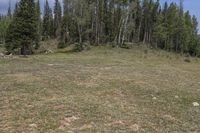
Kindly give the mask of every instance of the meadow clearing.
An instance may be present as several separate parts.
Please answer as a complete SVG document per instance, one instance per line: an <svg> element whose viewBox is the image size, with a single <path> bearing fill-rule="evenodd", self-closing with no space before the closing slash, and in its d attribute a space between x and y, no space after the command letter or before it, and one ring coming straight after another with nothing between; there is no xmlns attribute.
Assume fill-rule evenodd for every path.
<svg viewBox="0 0 200 133"><path fill-rule="evenodd" d="M93 47L89 50L78 53L71 52L67 49L54 52L50 54L38 54L30 56L26 58L15 56L11 58L0 58L0 132L4 133L17 132L23 133L38 132L46 133L61 132L115 132L119 133L132 132L151 132L155 133L176 132L192 132L190 133L200 132L200 106L193 106L194 102L200 103L200 59L196 58L186 57L171 53L159 50L149 50L140 46L135 46L130 49L125 49L105 47Z"/></svg>

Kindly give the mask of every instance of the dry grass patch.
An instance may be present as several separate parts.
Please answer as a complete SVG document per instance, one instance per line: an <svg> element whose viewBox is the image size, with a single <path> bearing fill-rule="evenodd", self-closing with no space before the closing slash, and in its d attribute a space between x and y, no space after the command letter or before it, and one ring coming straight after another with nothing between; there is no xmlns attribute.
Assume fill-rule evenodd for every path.
<svg viewBox="0 0 200 133"><path fill-rule="evenodd" d="M40 77L34 76L33 74L27 73L17 73L13 74L9 74L5 75L6 77L7 78L11 80L11 79L12 79L17 82L19 83L22 82L31 82L40 81L41 80ZM11 82L13 81L9 81Z"/></svg>

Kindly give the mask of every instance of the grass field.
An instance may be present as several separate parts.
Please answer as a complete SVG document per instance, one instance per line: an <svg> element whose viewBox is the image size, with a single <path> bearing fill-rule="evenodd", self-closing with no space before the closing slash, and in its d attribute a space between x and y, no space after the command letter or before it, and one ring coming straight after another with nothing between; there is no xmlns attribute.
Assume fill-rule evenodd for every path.
<svg viewBox="0 0 200 133"><path fill-rule="evenodd" d="M35 133L90 132L103 132L110 133L115 132L119 133L136 132L143 133L150 132L154 133L179 132L195 133L200 132L200 107L194 107L192 103L196 102L200 103L200 59L186 57L162 51L148 50L139 46L136 46L131 49L125 49L102 47L95 47L90 50L79 53L72 53L67 51L60 51L60 53L34 55L27 58L18 57L5 59L0 59L0 132L4 133ZM184 62L186 58L192 62Z"/></svg>

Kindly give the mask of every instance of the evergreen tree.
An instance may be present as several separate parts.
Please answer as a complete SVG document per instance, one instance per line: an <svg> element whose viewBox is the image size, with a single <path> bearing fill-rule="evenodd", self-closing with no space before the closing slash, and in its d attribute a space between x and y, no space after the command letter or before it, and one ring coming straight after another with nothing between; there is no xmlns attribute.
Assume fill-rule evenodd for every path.
<svg viewBox="0 0 200 133"><path fill-rule="evenodd" d="M12 17L11 4L10 0L9 1L9 5L7 15L8 17Z"/></svg>
<svg viewBox="0 0 200 133"><path fill-rule="evenodd" d="M49 6L48 0L46 0L44 7L44 12L43 21L42 32L43 38L44 40L49 38L53 36L53 32L52 31L54 30L53 25L53 16L51 8Z"/></svg>
<svg viewBox="0 0 200 133"><path fill-rule="evenodd" d="M40 2L41 1L37 0L36 5L36 10L37 24L37 33L38 37L37 38L37 42L35 48L38 49L39 47L39 43L41 36L41 27L42 29L41 24L41 15L40 6Z"/></svg>
<svg viewBox="0 0 200 133"><path fill-rule="evenodd" d="M59 0L55 0L54 13L54 36L56 37L60 37L61 33L61 23L62 11L61 6Z"/></svg>
<svg viewBox="0 0 200 133"><path fill-rule="evenodd" d="M0 44L4 44L5 42L5 40L6 32L10 23L12 18L11 18L7 16L0 15L0 32L1 30L0 35Z"/></svg>
<svg viewBox="0 0 200 133"><path fill-rule="evenodd" d="M64 9L64 13L63 18L61 24L61 30L60 37L60 41L58 45L58 48L63 48L65 47L67 42L69 42L69 38L70 40L69 35L69 10L68 8L69 0L64 0L64 4L63 2L64 6L63 5Z"/></svg>
<svg viewBox="0 0 200 133"><path fill-rule="evenodd" d="M142 23L142 9L141 5L140 0L137 0L136 3L136 12L135 27L136 34L135 37L136 35L135 41L138 42L141 40L141 36L139 35L141 35Z"/></svg>
<svg viewBox="0 0 200 133"><path fill-rule="evenodd" d="M189 44L188 49L189 54L195 56L199 56L200 58L200 40L198 34L198 29L197 31L198 23L197 18L194 16L192 16L191 21L191 35L192 33L190 40L191 38L190 42L190 46Z"/></svg>
<svg viewBox="0 0 200 133"><path fill-rule="evenodd" d="M162 50L165 46L165 42L167 39L167 34L164 21L164 17L161 12L159 12L156 18L156 22L154 23L153 36L153 43L155 43L154 47L155 46L157 48L162 48Z"/></svg>
<svg viewBox="0 0 200 133"><path fill-rule="evenodd" d="M13 52L15 50L20 49L22 55L32 54L33 46L36 44L37 40L37 23L35 5L34 0L21 0L19 3L19 4L12 22L11 23L8 29L6 36L6 47L9 52Z"/></svg>

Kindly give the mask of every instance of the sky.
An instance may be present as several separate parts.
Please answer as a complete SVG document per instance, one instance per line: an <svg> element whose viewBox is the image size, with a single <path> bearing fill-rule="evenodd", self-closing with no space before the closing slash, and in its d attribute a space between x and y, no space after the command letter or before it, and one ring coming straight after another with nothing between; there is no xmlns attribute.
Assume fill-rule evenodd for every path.
<svg viewBox="0 0 200 133"><path fill-rule="evenodd" d="M200 28L200 0L184 0L184 9L185 11L189 10L189 12L193 15L194 15L198 18L199 24L199 30ZM6 14L7 12L8 7L9 3L9 0L0 0L0 14ZM161 5L165 4L163 3L167 1L168 3L175 2L179 4L179 0L160 0ZM16 1L20 1L18 0L10 0L11 2L12 7L14 8L14 6L16 2ZM54 3L55 0L48 0L51 7L53 7ZM44 1L46 0L40 0L41 6L42 8L44 5ZM199 32L200 34L200 31Z"/></svg>

